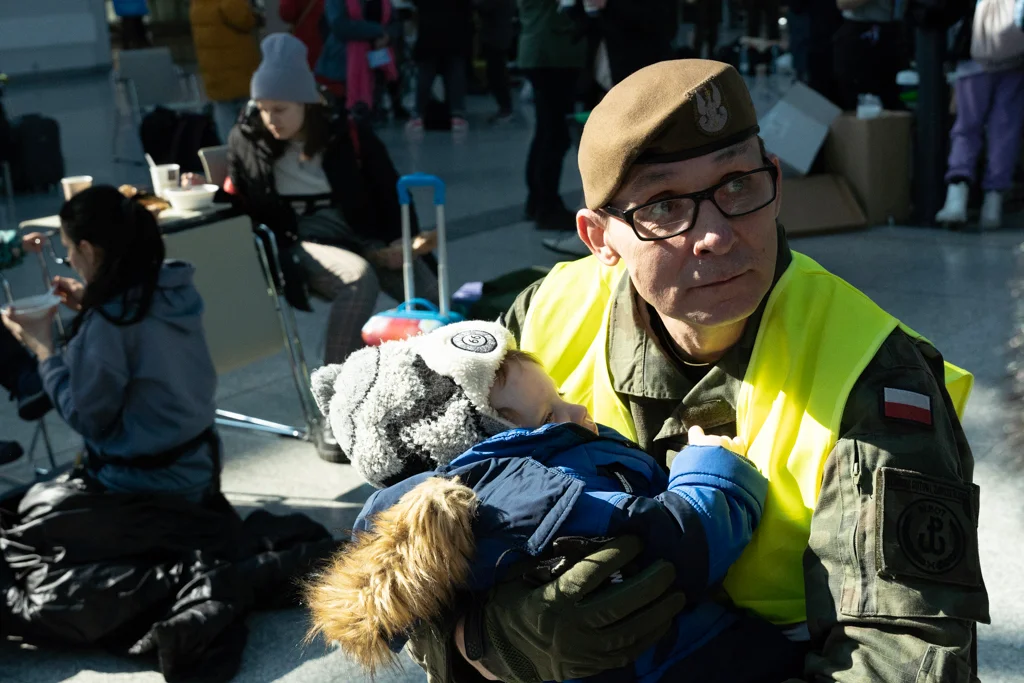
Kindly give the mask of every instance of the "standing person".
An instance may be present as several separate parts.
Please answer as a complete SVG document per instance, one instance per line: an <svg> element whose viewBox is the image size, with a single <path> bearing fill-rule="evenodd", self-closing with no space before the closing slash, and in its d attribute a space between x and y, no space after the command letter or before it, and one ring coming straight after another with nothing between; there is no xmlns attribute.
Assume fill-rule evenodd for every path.
<svg viewBox="0 0 1024 683"><path fill-rule="evenodd" d="M703 60L676 60L647 67L611 89L586 122L578 154L586 205L577 215L577 229L593 256L558 266L541 281L521 294L504 320L509 331L550 370L564 401L584 405L595 420L629 437L667 468L684 448L693 425L710 434L742 438L747 456L770 481L760 528L722 584L732 602L779 625L805 652L801 674L789 683L943 681L967 683L975 677L976 625L991 620L978 547L978 488L973 483L974 460L960 421L971 389L972 376L944 361L938 350L858 291L791 247L778 220L783 195L779 160L765 153L751 97L741 76L727 64ZM564 581L508 580L483 599L414 630L409 649L432 683L468 680L461 672L481 666L503 681L537 681L593 675L636 660L651 633L662 633L671 623L655 609L674 596L650 575L600 584L638 555L610 545L568 568Z"/></svg>
<svg viewBox="0 0 1024 683"><path fill-rule="evenodd" d="M904 108L895 76L906 67L908 61L902 23L906 3L895 0L837 0L836 5L842 11L843 21L834 37L834 66L836 78L838 105L846 111L856 110L859 95L871 93L879 97L885 109L900 110Z"/></svg>
<svg viewBox="0 0 1024 683"><path fill-rule="evenodd" d="M408 129L415 133L423 130L426 111L431 100L434 81L439 74L442 78L450 116L451 131L462 132L469 128L466 117L467 65L470 55L472 28L472 7L469 0L413 0L417 13L417 38L413 53L417 66L416 115L408 123Z"/></svg>
<svg viewBox="0 0 1024 683"><path fill-rule="evenodd" d="M362 346L361 329L374 310L380 290L399 301L403 299L400 210L396 188L398 176L383 144L368 127L350 122L341 108L332 109L323 104L307 62L305 46L296 37L281 33L268 35L262 43L263 60L252 78L251 95L257 106L232 130L228 143L229 175L242 208L257 222L272 228L282 248L290 303L300 309L310 310L305 287L331 301L324 351L325 363L337 363ZM422 259L415 260L415 285L418 296L437 301L437 280ZM325 433L320 456L337 459L337 447L329 433ZM434 248L427 237L414 244L420 256ZM360 149L354 149L353 135Z"/></svg>
<svg viewBox="0 0 1024 683"><path fill-rule="evenodd" d="M324 0L280 0L279 15L282 21L291 25L291 33L301 40L307 47L307 61L314 72L324 45L323 17L324 13ZM337 98L344 101L345 93L343 81L336 81L316 73L316 80Z"/></svg>
<svg viewBox="0 0 1024 683"><path fill-rule="evenodd" d="M542 230L566 230L574 224L574 213L565 207L560 195L560 183L564 158L570 147L571 141L567 118L573 111L579 77L586 58L586 44L571 17L560 9L557 0L518 0L521 27L517 60L532 86L535 113L535 124L526 166L527 195L525 217Z"/></svg>
<svg viewBox="0 0 1024 683"><path fill-rule="evenodd" d="M1010 39L1016 29L985 20L990 16L1011 18L1013 0L984 0L976 6L974 17L966 17L961 28L969 37L956 41L962 46L969 44L958 56L965 58L958 65L955 92L957 111L956 120L950 134L950 149L945 180L948 184L945 204L936 216L936 221L950 226L966 223L970 187L976 179L978 161L984 147L986 151L986 165L982 185L985 193L980 220L981 228L992 229L1002 226L1003 194L1011 189L1021 146L1021 132L1024 125L1024 34L1018 33L1016 44ZM1007 6L1002 13L987 13L989 3ZM1000 54L996 56L993 49L998 43Z"/></svg>
<svg viewBox="0 0 1024 683"><path fill-rule="evenodd" d="M322 50L315 69L317 76L335 83L343 83L347 108L360 116L367 115L372 111L374 99L375 73L368 60L368 53L373 50L388 49L390 53L390 62L382 68L385 74L385 80L394 100L398 91L398 76L395 54L391 47L400 39L401 25L394 14L390 0L325 0L323 17L326 34Z"/></svg>
<svg viewBox="0 0 1024 683"><path fill-rule="evenodd" d="M722 10L723 0L687 0L691 3L696 5L696 20L693 44L693 48L697 57L713 58L718 42L719 30L722 20ZM703 49L707 46L706 55Z"/></svg>
<svg viewBox="0 0 1024 683"><path fill-rule="evenodd" d="M508 71L508 63L514 35L515 0L475 0L480 20L480 28L479 39L482 53L485 59L488 86L498 106L498 111L487 120L491 123L502 123L511 120L513 111Z"/></svg>
<svg viewBox="0 0 1024 683"><path fill-rule="evenodd" d="M109 186L94 186L76 195L60 208L61 242L67 249L69 262L83 281L57 276L53 286L68 307L77 312L65 353L56 354L51 336L54 311L44 319L21 319L16 310L5 312L2 321L10 332L36 356L45 390L62 419L85 440L88 477L111 492L172 494L197 503L210 494L219 493L220 443L214 424L217 375L205 339L202 324L203 302L193 283L194 267L182 261L164 261L164 243L156 220L146 208Z"/></svg>
<svg viewBox="0 0 1024 683"><path fill-rule="evenodd" d="M770 40L778 40L780 36L779 19L779 0L747 0L745 9L747 21L747 36L755 38L765 37Z"/></svg>
<svg viewBox="0 0 1024 683"><path fill-rule="evenodd" d="M636 71L655 63L672 58L672 44L678 29L678 4L664 0L581 0L584 10L598 22L601 35L606 43L612 84L620 82Z"/></svg>
<svg viewBox="0 0 1024 683"><path fill-rule="evenodd" d="M248 88L249 80L259 63L256 30L260 20L248 0L192 0L189 13L198 64L207 96L213 103L214 120L220 139L226 142L228 135L248 101Z"/></svg>
<svg viewBox="0 0 1024 683"><path fill-rule="evenodd" d="M121 20L122 48L126 50L151 47L151 45L143 18L149 14L146 0L113 0L113 10Z"/></svg>

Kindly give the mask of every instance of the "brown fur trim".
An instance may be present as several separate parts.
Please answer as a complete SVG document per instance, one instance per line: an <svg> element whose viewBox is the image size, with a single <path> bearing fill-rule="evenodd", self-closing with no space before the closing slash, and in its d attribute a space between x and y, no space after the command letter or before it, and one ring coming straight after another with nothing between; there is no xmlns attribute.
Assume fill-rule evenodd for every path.
<svg viewBox="0 0 1024 683"><path fill-rule="evenodd" d="M330 566L305 587L306 602L312 614L312 625L307 636L307 642L321 635L329 642L337 642L347 655L373 674L378 668L395 664L395 656L388 647L389 640L406 632L418 621L437 619L451 602L457 589L467 583L474 546L471 525L479 502L473 490L454 479L432 477L405 494L396 505L373 517L371 531L356 534L353 540L334 557Z"/></svg>

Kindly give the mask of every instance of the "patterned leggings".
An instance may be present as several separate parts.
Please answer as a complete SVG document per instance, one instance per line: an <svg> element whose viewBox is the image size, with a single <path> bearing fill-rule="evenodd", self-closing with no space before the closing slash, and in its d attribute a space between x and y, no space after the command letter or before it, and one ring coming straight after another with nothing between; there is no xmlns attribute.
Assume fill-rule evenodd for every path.
<svg viewBox="0 0 1024 683"><path fill-rule="evenodd" d="M323 362L327 364L343 362L349 354L363 346L361 335L362 326L374 312L379 293L383 292L397 301L404 299L402 270L389 270L375 266L355 253L336 247L302 241L298 259L307 276L307 282L314 293L332 302L326 333ZM414 266L415 293L417 297L437 303L438 289L436 277L421 259L416 259Z"/></svg>

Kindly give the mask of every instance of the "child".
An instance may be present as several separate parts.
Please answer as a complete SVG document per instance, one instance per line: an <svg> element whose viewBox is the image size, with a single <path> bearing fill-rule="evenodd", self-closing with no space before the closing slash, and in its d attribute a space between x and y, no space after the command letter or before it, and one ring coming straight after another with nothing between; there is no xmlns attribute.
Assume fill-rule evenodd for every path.
<svg viewBox="0 0 1024 683"><path fill-rule="evenodd" d="M0 329L0 384L10 392L12 400L16 400L19 418L29 421L34 421L44 416L52 407L49 398L43 389L41 380L37 371L37 363L11 335L6 329ZM20 264L27 252L39 252L42 248L43 235L35 232L19 236L16 230L0 230L0 270L10 269Z"/></svg>
<svg viewBox="0 0 1024 683"><path fill-rule="evenodd" d="M164 261L164 245L155 218L146 208L109 186L95 186L74 196L60 210L61 240L68 252L68 259L85 284L67 277L55 277L54 286L66 306L79 313L71 326L71 338L63 355L54 354L51 324L56 311L40 319L19 316L17 309L4 312L3 323L16 339L37 356L44 388L61 416L85 439L89 477L111 492L171 492L198 503L219 479L219 440L214 429L216 373L204 337L201 318L202 301L192 282L194 267L181 261Z"/></svg>
<svg viewBox="0 0 1024 683"><path fill-rule="evenodd" d="M564 401L550 378L532 357L515 350L512 336L498 324L473 321L447 326L427 335L358 351L341 366L329 366L314 373L314 393L352 464L376 487L388 487L371 495L355 524L354 540L306 591L314 619L311 635L322 634L372 672L391 662L410 630L422 620L435 621L454 608L458 596L486 591L526 560L549 569L573 564L564 552L580 539L634 534L644 539L643 565L662 557L676 565L675 588L685 595L690 608L676 619L675 628L632 666L616 670L607 680L673 680L684 674L701 681L781 680L798 671L800 657L775 627L705 599L747 544L761 516L768 483L747 460L729 450L743 448L736 441L691 430L691 444L676 456L667 477L655 461L614 431L594 425L584 407ZM764 647L765 657L730 658L738 643ZM700 649L702 665L688 657Z"/></svg>

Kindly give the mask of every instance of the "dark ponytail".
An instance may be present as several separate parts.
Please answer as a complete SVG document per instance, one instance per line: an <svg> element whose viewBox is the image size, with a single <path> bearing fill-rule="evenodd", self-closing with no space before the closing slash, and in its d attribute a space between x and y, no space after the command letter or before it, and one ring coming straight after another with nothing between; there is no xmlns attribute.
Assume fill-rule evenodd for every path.
<svg viewBox="0 0 1024 683"><path fill-rule="evenodd" d="M122 195L116 188L109 186L95 186L81 192L65 203L60 211L61 226L68 240L75 245L85 241L102 250L101 262L85 290L81 309L72 326L72 334L77 332L86 314L93 309L113 324L123 326L131 325L142 320L151 307L165 255L164 243L155 217L139 203ZM115 316L104 310L102 306L121 297L121 312Z"/></svg>

